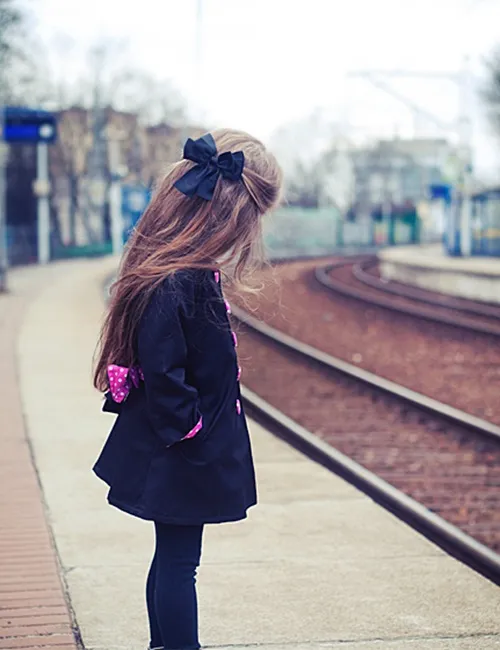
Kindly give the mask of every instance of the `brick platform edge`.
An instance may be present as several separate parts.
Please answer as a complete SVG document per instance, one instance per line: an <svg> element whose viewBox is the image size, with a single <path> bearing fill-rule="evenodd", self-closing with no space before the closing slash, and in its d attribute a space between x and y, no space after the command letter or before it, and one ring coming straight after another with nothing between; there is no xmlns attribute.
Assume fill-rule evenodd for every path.
<svg viewBox="0 0 500 650"><path fill-rule="evenodd" d="M36 279L33 273L27 286L25 282L10 294L0 294L0 650L7 650L40 648L44 650L75 650L81 646L77 629L73 626L54 544L46 517L43 499L25 430L20 395L18 387L15 352L16 341L25 308L45 277L41 271Z"/></svg>

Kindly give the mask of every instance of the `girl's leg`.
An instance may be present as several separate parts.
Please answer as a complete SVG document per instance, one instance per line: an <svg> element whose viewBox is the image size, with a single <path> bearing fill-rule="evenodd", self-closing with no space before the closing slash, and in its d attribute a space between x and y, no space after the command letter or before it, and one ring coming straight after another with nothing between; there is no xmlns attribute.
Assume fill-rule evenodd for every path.
<svg viewBox="0 0 500 650"><path fill-rule="evenodd" d="M199 648L197 599L195 585L197 568L200 562L203 526L180 526L155 523L156 533L156 564L155 607L156 618L165 650L193 650Z"/></svg>
<svg viewBox="0 0 500 650"><path fill-rule="evenodd" d="M149 623L150 631L150 649L162 648L162 642L160 629L157 620L155 606L156 576L157 565L156 558L156 550L154 555L148 575L146 585L146 600Z"/></svg>

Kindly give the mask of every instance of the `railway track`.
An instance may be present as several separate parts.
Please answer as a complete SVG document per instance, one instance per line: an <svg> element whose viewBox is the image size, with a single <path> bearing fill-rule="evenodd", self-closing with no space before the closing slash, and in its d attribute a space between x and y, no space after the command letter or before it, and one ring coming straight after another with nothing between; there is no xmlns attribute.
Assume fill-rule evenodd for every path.
<svg viewBox="0 0 500 650"><path fill-rule="evenodd" d="M368 304L384 307L391 310L431 321L459 327L480 334L487 334L500 337L500 307L452 297L392 282L386 283L375 273L376 259L372 256L359 256L316 268L315 277L322 286L330 291L363 301Z"/></svg>
<svg viewBox="0 0 500 650"><path fill-rule="evenodd" d="M375 375L299 341L260 321L234 306L232 315L240 324L240 354L245 366L243 397L254 412L279 434L313 458L341 475L452 554L500 585L500 433L500 427L451 407Z"/></svg>

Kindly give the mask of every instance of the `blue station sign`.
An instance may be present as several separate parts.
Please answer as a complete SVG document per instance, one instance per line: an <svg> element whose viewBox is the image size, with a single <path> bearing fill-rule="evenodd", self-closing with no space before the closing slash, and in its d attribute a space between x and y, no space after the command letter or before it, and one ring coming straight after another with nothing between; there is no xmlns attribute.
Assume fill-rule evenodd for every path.
<svg viewBox="0 0 500 650"><path fill-rule="evenodd" d="M13 143L38 143L43 142L49 144L55 142L57 135L57 131L56 116L50 112L39 110L35 110L22 107L5 107L4 111L3 128L3 141Z"/></svg>

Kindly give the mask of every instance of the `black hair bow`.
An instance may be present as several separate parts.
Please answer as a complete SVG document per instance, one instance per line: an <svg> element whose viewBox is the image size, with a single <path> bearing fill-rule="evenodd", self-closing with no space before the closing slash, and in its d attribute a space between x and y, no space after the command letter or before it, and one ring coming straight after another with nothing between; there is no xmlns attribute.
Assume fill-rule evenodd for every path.
<svg viewBox="0 0 500 650"><path fill-rule="evenodd" d="M218 156L215 142L211 134L207 134L196 140L190 138L185 142L183 157L198 164L190 169L174 184L175 188L189 197L198 196L205 200L212 199L219 175L230 181L237 181L241 179L244 166L244 155L243 151L231 152L225 152Z"/></svg>

